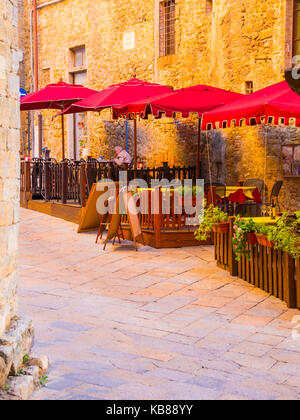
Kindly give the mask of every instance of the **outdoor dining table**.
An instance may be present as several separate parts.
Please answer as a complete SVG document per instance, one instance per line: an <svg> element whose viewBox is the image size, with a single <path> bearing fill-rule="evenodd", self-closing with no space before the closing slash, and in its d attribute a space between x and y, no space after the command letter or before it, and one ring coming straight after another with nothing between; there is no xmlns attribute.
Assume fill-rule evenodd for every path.
<svg viewBox="0 0 300 420"><path fill-rule="evenodd" d="M251 218L242 218L245 220L252 220L257 224L261 224L276 225L277 223L280 219L280 217L275 217L277 218L273 219L270 217L255 217Z"/></svg>
<svg viewBox="0 0 300 420"><path fill-rule="evenodd" d="M216 187L216 193L219 198L238 204L244 204L247 200L251 200L259 204L263 202L262 201L259 191L257 187L251 187L231 186L227 186L225 191L225 197L224 194L224 187Z"/></svg>

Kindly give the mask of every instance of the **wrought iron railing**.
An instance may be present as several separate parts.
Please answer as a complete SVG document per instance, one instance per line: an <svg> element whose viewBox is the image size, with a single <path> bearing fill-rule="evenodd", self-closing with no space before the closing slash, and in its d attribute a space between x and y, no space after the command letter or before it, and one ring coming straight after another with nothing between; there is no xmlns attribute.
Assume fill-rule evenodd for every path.
<svg viewBox="0 0 300 420"><path fill-rule="evenodd" d="M21 161L21 191L32 194L33 199L43 199L46 201L59 201L63 203L69 202L83 206L85 206L87 200L93 184L101 180L110 179L119 183L120 177L120 169L114 167L113 164L102 162L92 159L87 161L83 160L77 161L66 159L59 163L54 159L49 160L37 159L33 159L31 162ZM165 165L159 168L144 169L138 170L125 168L121 168L127 172L127 180L129 182L135 179L143 179L150 188L152 180L159 180L166 179L170 181L176 179L190 179L195 181L196 177L196 167L170 167Z"/></svg>

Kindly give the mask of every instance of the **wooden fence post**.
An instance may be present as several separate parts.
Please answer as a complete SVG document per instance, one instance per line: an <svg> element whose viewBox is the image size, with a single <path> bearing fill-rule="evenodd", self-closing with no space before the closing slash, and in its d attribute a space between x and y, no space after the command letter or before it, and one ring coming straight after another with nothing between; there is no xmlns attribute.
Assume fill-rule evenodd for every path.
<svg viewBox="0 0 300 420"><path fill-rule="evenodd" d="M162 221L162 192L160 187L159 189L159 194L157 194L157 188L156 190L155 188L153 200L154 198L154 209L153 207L154 215L154 221L155 241L155 246L156 248L160 248L161 237ZM157 197L158 195L159 203L157 203L157 202ZM157 209L158 211L159 209L158 214L157 213ZM153 209L149 210L152 211L152 210Z"/></svg>
<svg viewBox="0 0 300 420"><path fill-rule="evenodd" d="M84 207L86 206L87 192L87 188L86 169L86 163L82 162L80 168L80 194L81 206Z"/></svg>
<svg viewBox="0 0 300 420"><path fill-rule="evenodd" d="M229 226L228 245L228 262L230 274L235 277L238 275L238 264L235 257L236 257L233 249L232 238L233 238L235 217L230 217L229 220Z"/></svg>
<svg viewBox="0 0 300 420"><path fill-rule="evenodd" d="M300 310L300 258L297 258L296 262L295 260L296 268L296 294L297 306Z"/></svg>
<svg viewBox="0 0 300 420"><path fill-rule="evenodd" d="M25 192L30 192L31 190L30 173L31 162L27 161L22 163L24 163L24 171L25 183L24 188Z"/></svg>
<svg viewBox="0 0 300 420"><path fill-rule="evenodd" d="M44 164L45 172L45 198L46 202L49 202L51 197L51 175L50 162L46 161Z"/></svg>
<svg viewBox="0 0 300 420"><path fill-rule="evenodd" d="M296 290L295 273L295 261L289 254L285 253L284 254L284 265L283 269L284 285L284 298L286 303L289 308L296 308L297 306Z"/></svg>
<svg viewBox="0 0 300 420"><path fill-rule="evenodd" d="M63 161L61 166L62 174L62 203L65 204L67 203L68 193L68 162Z"/></svg>

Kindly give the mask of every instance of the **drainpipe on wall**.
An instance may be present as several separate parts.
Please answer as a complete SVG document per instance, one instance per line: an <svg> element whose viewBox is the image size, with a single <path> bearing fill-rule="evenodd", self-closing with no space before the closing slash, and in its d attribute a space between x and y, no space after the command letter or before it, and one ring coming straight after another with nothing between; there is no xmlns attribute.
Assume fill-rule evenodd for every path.
<svg viewBox="0 0 300 420"><path fill-rule="evenodd" d="M33 38L34 68L34 85L35 91L37 91L39 87L39 73L38 75L39 70L38 57L38 38L37 17L37 0L33 0Z"/></svg>
<svg viewBox="0 0 300 420"><path fill-rule="evenodd" d="M38 7L37 0L33 0L33 46L34 68L34 90L38 92L39 86L39 61L38 38ZM43 141L42 135L43 131L42 122L42 116L41 112L38 112L38 127L37 131L38 137L38 153L39 157L42 157Z"/></svg>

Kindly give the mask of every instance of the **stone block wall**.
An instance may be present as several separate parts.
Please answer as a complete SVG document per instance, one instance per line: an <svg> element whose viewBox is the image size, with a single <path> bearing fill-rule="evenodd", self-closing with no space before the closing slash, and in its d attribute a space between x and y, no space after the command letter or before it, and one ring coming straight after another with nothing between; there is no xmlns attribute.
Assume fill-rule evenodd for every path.
<svg viewBox="0 0 300 420"><path fill-rule="evenodd" d="M20 123L19 100L19 78L18 73L19 65L18 30L18 19L17 0L0 0L0 338L10 324L11 320L17 315L17 299L16 295L18 280L17 255L18 243L19 215L19 150L20 138L19 133Z"/></svg>

